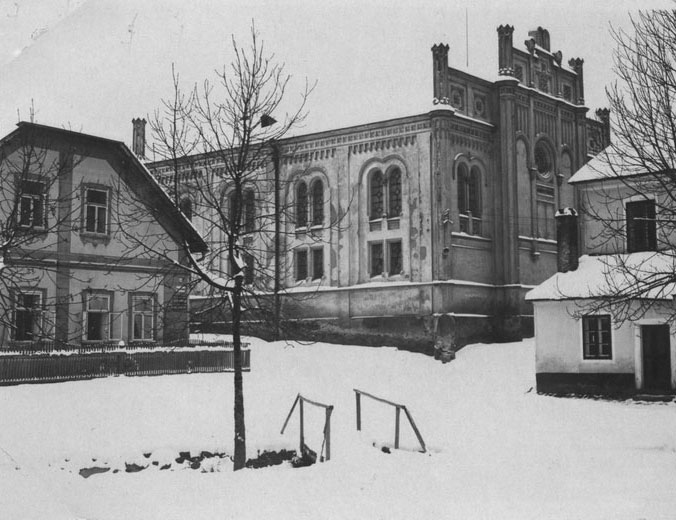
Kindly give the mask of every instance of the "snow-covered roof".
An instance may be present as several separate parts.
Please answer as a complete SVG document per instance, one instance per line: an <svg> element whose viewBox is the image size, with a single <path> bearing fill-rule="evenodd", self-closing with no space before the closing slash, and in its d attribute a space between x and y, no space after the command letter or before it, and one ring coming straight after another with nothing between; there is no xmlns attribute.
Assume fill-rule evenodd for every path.
<svg viewBox="0 0 676 520"><path fill-rule="evenodd" d="M592 256L580 256L578 269L564 273L557 273L526 294L526 301L579 299L588 298L601 298L620 294L625 295L635 295L637 299L671 300L676 293L676 283L669 281L676 272L676 252L644 252L627 254Z"/></svg>
<svg viewBox="0 0 676 520"><path fill-rule="evenodd" d="M567 181L572 184L593 181L625 177L644 174L646 173L646 169L638 164L633 164L629 162L627 155L621 152L616 145L610 145L600 152L582 167Z"/></svg>

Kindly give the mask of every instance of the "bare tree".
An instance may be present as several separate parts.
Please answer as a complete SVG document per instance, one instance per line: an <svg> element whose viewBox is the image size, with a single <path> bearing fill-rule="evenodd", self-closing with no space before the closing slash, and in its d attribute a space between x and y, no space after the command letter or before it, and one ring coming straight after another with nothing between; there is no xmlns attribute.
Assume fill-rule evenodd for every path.
<svg viewBox="0 0 676 520"><path fill-rule="evenodd" d="M661 301L670 297L676 282L676 90L676 10L642 11L631 18L631 30L611 30L617 46L614 56L614 70L618 79L607 90L612 117L613 143L597 159L599 177L603 182L583 189L581 203L586 217L593 223L586 228L593 231L592 241L594 252L607 252L604 287L595 303L584 306L610 310L619 321L639 318ZM637 256L624 253L643 253Z"/></svg>
<svg viewBox="0 0 676 520"><path fill-rule="evenodd" d="M216 72L214 81L206 80L186 93L181 87L178 75L173 71L174 94L149 120L154 139L153 152L164 160L149 166L155 176L206 239L211 251L203 257L194 257L186 243L183 253L185 261L178 266L186 276L187 283L200 285L212 298L225 320L226 313L232 323L234 354L234 471L245 467L246 455L241 339L243 311L258 317L269 317L269 298L260 296L273 290L281 268L279 232L286 208L280 202L279 156L281 139L304 120L306 100L313 89L306 82L294 111L282 113L290 78L272 56L267 54L253 26L249 44L243 48L232 39L232 62ZM135 243L134 247L161 257L165 254L158 243L149 238ZM129 223L137 225L148 216L128 214Z"/></svg>

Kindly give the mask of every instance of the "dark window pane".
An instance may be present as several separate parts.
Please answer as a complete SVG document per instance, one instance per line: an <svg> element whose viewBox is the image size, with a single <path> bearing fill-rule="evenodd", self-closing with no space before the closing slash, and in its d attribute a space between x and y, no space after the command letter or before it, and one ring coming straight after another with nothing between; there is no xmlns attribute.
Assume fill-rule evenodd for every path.
<svg viewBox="0 0 676 520"><path fill-rule="evenodd" d="M96 206L86 206L86 231L91 232L96 232Z"/></svg>
<svg viewBox="0 0 676 520"><path fill-rule="evenodd" d="M324 265L323 248L317 248L312 250L312 263L313 267L312 278L315 279L321 279L324 274Z"/></svg>
<svg viewBox="0 0 676 520"><path fill-rule="evenodd" d="M324 207L323 188L323 184L321 180L315 180L312 185L312 225L319 225L323 224L324 220Z"/></svg>
<svg viewBox="0 0 676 520"><path fill-rule="evenodd" d="M87 340L103 340L103 325L104 313L96 312L89 312L87 318Z"/></svg>
<svg viewBox="0 0 676 520"><path fill-rule="evenodd" d="M388 216L391 218L398 217L401 213L402 208L401 185L401 173L399 169L396 169L389 173L388 188L389 201Z"/></svg>
<svg viewBox="0 0 676 520"><path fill-rule="evenodd" d="M244 227L244 231L247 233L253 233L255 226L255 194L253 190L249 189L244 192L244 216L245 220Z"/></svg>
<svg viewBox="0 0 676 520"><path fill-rule="evenodd" d="M370 277L378 276L382 275L384 271L383 244L379 242L370 244Z"/></svg>
<svg viewBox="0 0 676 520"><path fill-rule="evenodd" d="M470 180L468 187L468 209L472 212L472 216L477 218L481 216L480 178L480 171L476 168L472 168Z"/></svg>
<svg viewBox="0 0 676 520"><path fill-rule="evenodd" d="M627 247L627 252L632 252L649 251L656 250L656 217L655 202L652 200L643 200L641 201L634 201L626 203Z"/></svg>
<svg viewBox="0 0 676 520"><path fill-rule="evenodd" d="M458 167L457 186L458 194L458 210L459 214L467 214L469 207L468 196L469 198L468 173L467 166L461 163Z"/></svg>
<svg viewBox="0 0 676 520"><path fill-rule="evenodd" d="M370 190L370 218L375 219L382 218L384 211L384 193L383 176L380 171L376 171L371 175L369 188Z"/></svg>
<svg viewBox="0 0 676 520"><path fill-rule="evenodd" d="M22 197L20 201L20 217L19 222L21 226L31 226L32 212L33 201L31 197Z"/></svg>
<svg viewBox="0 0 676 520"><path fill-rule="evenodd" d="M308 276L308 266L307 251L305 250L295 252L296 260L295 262L296 266L296 280L298 281L305 280Z"/></svg>
<svg viewBox="0 0 676 520"><path fill-rule="evenodd" d="M107 210L108 209L99 207L97 210L98 216L97 221L96 232L99 233L104 234L107 232L106 228Z"/></svg>
<svg viewBox="0 0 676 520"><path fill-rule="evenodd" d="M248 253L244 253L244 259L246 267L244 273L244 284L251 285L254 281L254 273L255 267L254 256Z"/></svg>
<svg viewBox="0 0 676 520"><path fill-rule="evenodd" d="M86 195L86 202L92 204L107 205L107 192L100 190L88 189Z"/></svg>
<svg viewBox="0 0 676 520"><path fill-rule="evenodd" d="M180 201L179 208L180 210L188 220L192 220L193 213L191 200L187 198L185 198Z"/></svg>
<svg viewBox="0 0 676 520"><path fill-rule="evenodd" d="M305 182L301 182L297 187L296 200L296 226L301 227L307 226L308 199L307 186Z"/></svg>
<svg viewBox="0 0 676 520"><path fill-rule="evenodd" d="M402 244L399 240L395 242L389 242L388 244L389 252L388 250L389 258L389 270L388 274L391 276L397 275L401 273L403 269L402 262Z"/></svg>

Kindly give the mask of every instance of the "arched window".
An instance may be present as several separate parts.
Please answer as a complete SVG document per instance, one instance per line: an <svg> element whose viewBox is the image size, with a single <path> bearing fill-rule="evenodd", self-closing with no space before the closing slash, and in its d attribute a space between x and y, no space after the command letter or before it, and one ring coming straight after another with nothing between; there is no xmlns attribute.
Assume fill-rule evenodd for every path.
<svg viewBox="0 0 676 520"><path fill-rule="evenodd" d="M370 202L370 219L377 219L382 218L384 211L384 179L381 170L377 170L371 174L369 186L370 194L369 192Z"/></svg>
<svg viewBox="0 0 676 520"><path fill-rule="evenodd" d="M397 168L396 168L390 172L388 176L388 217L395 218L401 214L402 206L401 183L401 171Z"/></svg>
<svg viewBox="0 0 676 520"><path fill-rule="evenodd" d="M458 207L460 231L470 234L477 235L482 235L481 217L482 215L481 192L481 174L480 169L476 166L472 167L470 172L466 164L460 163L457 170L458 186Z"/></svg>
<svg viewBox="0 0 676 520"><path fill-rule="evenodd" d="M296 227L303 227L307 226L308 202L308 192L306 183L301 181L298 184L296 188L296 202L295 206L296 218Z"/></svg>
<svg viewBox="0 0 676 520"><path fill-rule="evenodd" d="M324 200L323 193L324 191L322 179L316 179L312 184L311 190L312 210L312 225L322 225L324 222Z"/></svg>
<svg viewBox="0 0 676 520"><path fill-rule="evenodd" d="M192 220L193 212L193 206L192 201L187 197L185 197L180 200L179 205L180 210L188 220Z"/></svg>
<svg viewBox="0 0 676 520"><path fill-rule="evenodd" d="M535 164L539 174L542 176L548 176L552 172L554 167L553 160L553 155L549 146L544 141L540 140L535 147L534 154Z"/></svg>

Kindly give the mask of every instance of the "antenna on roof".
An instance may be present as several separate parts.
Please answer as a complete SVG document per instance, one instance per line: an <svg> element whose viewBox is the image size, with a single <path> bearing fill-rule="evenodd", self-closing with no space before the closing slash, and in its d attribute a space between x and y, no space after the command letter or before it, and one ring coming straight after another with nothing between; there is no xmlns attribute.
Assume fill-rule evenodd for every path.
<svg viewBox="0 0 676 520"><path fill-rule="evenodd" d="M465 10L466 12L466 18L465 22L466 22L465 26L466 36L466 67L469 68L469 63L468 42L468 9L467 6Z"/></svg>

